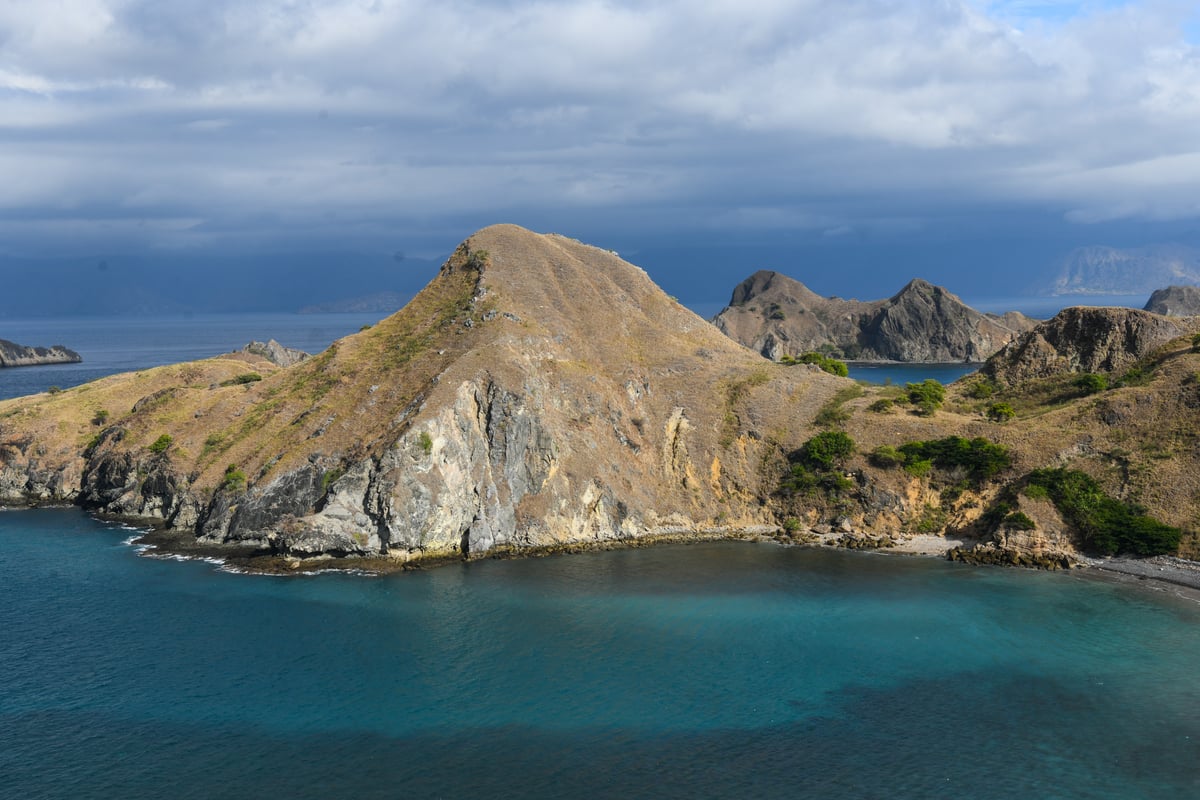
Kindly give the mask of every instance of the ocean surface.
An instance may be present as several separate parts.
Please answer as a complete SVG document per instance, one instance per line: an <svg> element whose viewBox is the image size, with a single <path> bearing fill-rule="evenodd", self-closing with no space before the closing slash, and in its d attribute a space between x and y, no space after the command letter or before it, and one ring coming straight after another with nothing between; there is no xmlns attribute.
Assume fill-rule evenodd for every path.
<svg viewBox="0 0 1200 800"><path fill-rule="evenodd" d="M981 364L972 363L887 363L847 362L850 378L874 384L893 384L901 386L908 382L918 383L927 379L933 379L945 384L950 384L962 377L978 370Z"/></svg>
<svg viewBox="0 0 1200 800"><path fill-rule="evenodd" d="M302 315L298 314L259 313L255 314L187 315L164 317L96 317L0 319L0 337L27 346L63 345L81 354L84 363L0 369L0 400L45 391L53 386L65 389L113 374L211 357L236 350L253 341L266 341L273 338L284 345L316 354L339 338L358 331L364 324L373 324L386 315L375 313Z"/></svg>
<svg viewBox="0 0 1200 800"><path fill-rule="evenodd" d="M974 567L930 559L746 544L714 543L511 561L484 561L383 577L343 574L273 577L225 573L217 564L140 558L127 529L93 521L74 508L0 512L0 796L16 798L639 798L972 798L1135 798L1200 798L1200 605L1143 583L1113 583L1094 576Z"/></svg>

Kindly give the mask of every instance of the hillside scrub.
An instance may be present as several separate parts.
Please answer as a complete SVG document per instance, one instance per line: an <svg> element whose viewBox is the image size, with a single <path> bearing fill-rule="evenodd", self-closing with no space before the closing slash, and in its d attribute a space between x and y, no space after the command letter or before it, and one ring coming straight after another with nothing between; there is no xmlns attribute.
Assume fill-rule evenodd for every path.
<svg viewBox="0 0 1200 800"><path fill-rule="evenodd" d="M1106 494L1092 477L1080 471L1057 468L1036 470L1028 476L1029 485L1043 487L1060 513L1081 532L1086 548L1102 555L1129 553L1145 556L1173 553L1178 549L1182 531L1145 515L1145 510L1135 505L1124 503Z"/></svg>
<svg viewBox="0 0 1200 800"><path fill-rule="evenodd" d="M926 462L941 470L964 469L969 480L976 485L980 485L1011 466L1012 460L1011 455L1005 447L981 437L977 437L969 440L963 437L953 436L936 440L908 442L898 448L906 465L916 465Z"/></svg>
<svg viewBox="0 0 1200 800"><path fill-rule="evenodd" d="M945 400L945 388L941 383L933 379L927 379L920 383L906 383L906 389L909 402L916 406L916 413L922 416L930 416L940 408Z"/></svg>
<svg viewBox="0 0 1200 800"><path fill-rule="evenodd" d="M842 377L848 377L848 367L844 362L817 352L807 352L795 357L785 355L781 357L780 363L787 365L808 364L814 364L827 373Z"/></svg>

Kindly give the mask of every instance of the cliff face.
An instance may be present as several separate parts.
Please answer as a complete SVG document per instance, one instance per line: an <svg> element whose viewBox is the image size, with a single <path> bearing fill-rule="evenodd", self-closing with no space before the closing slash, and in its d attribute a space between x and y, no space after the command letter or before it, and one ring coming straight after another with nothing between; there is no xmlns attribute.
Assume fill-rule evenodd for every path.
<svg viewBox="0 0 1200 800"><path fill-rule="evenodd" d="M863 387L811 367L766 362L666 296L642 271L604 250L509 225L480 230L459 247L435 279L400 312L294 365L282 368L255 354L234 355L111 377L66 391L0 402L0 505L73 501L98 512L153 519L210 547L244 546L260 553L291 557L372 556L404 560L651 537L762 531L859 547L938 534L980 542L969 557L1053 566L1073 559L1080 535L1054 513L1021 495L1017 506L1036 523L1034 529L981 529L983 512L1036 468L1066 465L1089 472L1112 496L1136 503L1171 525L1188 528L1183 555L1200 556L1200 537L1192 529L1200 513L1200 454L1193 445L1199 360L1180 321L1129 310L1076 309L1049 322L988 364L998 378L1070 369L1095 370L1143 361L1149 381L1084 398L1041 400L1002 381L993 398L978 402L961 386L948 387L947 405L929 416L916 413L892 387ZM965 489L963 470L899 469L895 448L952 436L983 439L1006 447L1012 463L999 475ZM817 435L841 429L855 445L834 470L818 471L803 453ZM880 323L915 327L904 308L950 302L920 285ZM1017 418L999 425L983 413L997 399L1015 405ZM886 446L894 455L889 465L876 456ZM1053 353L1040 360L1019 354L1030 351ZM262 380L242 381L252 369Z"/></svg>
<svg viewBox="0 0 1200 800"><path fill-rule="evenodd" d="M1053 318L1040 324L1011 343L990 359L980 371L1000 383L1011 385L1068 372L1093 373L1110 373L1125 369L1172 339L1188 332L1191 326L1185 321L1127 308L1074 307L1065 309Z"/></svg>
<svg viewBox="0 0 1200 800"><path fill-rule="evenodd" d="M1145 311L1166 316L1187 317L1200 315L1200 286L1192 286L1170 286L1164 289L1158 289L1153 292L1144 308Z"/></svg>
<svg viewBox="0 0 1200 800"><path fill-rule="evenodd" d="M23 346L7 340L0 339L0 368L11 367L67 363L82 363L82 357L74 351L60 345L56 345L48 348Z"/></svg>
<svg viewBox="0 0 1200 800"><path fill-rule="evenodd" d="M288 555L483 553L491 549L593 541L720 526L772 525L773 515L763 502L777 480L761 471L763 459L780 451L769 435L812 417L841 382L816 370L766 364L665 295L641 270L596 247L498 225L471 236L407 308L371 328L337 342L326 352L242 385L235 378L249 366L230 357L103 380L89 390L0 405L0 502L73 500L107 513L153 517L211 543L247 544Z"/></svg>
<svg viewBox="0 0 1200 800"><path fill-rule="evenodd" d="M979 313L943 288L915 279L890 299L868 302L820 297L797 281L774 272L760 271L735 288L730 305L714 318L714 324L732 338L772 359L814 350L834 348L847 358L871 361L936 362L981 361L1035 323L1014 311L1001 317Z"/></svg>

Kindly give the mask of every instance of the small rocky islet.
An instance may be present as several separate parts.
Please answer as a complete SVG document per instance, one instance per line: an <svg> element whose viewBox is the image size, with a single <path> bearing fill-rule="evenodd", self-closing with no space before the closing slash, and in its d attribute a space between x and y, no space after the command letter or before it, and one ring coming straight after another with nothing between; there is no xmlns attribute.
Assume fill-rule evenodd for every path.
<svg viewBox="0 0 1200 800"><path fill-rule="evenodd" d="M903 548L919 537L959 559L1033 566L1069 566L1110 551L1199 557L1200 466L1192 420L1200 402L1200 353L1193 352L1194 321L1126 309L1072 309L1027 329L960 312L945 291L917 281L876 310L871 330L914 317L913 307L952 309L969 346L984 323L997 326L999 346L981 372L950 386L866 387L808 364L769 361L668 297L644 272L612 253L566 238L503 225L482 229L461 244L429 285L399 312L309 358L264 343L223 357L105 378L83 387L0 403L0 504L76 503L97 513L153 521L173 540L262 559L263 566L309 562L411 566L444 560L719 537ZM1147 542L1117 539L1077 510L1084 501L1146 533Z"/></svg>
<svg viewBox="0 0 1200 800"><path fill-rule="evenodd" d="M83 359L78 353L62 345L54 345L50 347L32 346L26 346L4 339L0 339L0 368L75 363L81 363Z"/></svg>

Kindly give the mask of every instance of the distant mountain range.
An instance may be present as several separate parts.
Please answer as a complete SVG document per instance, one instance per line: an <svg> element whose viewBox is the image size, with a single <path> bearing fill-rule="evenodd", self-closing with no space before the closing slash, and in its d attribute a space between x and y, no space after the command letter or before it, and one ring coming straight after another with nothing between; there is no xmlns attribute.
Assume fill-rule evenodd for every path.
<svg viewBox="0 0 1200 800"><path fill-rule="evenodd" d="M773 271L759 271L735 288L729 305L712 320L728 336L772 359L814 351L830 352L843 358L870 361L931 362L981 362L1037 322L1015 311L1001 316L977 312L947 290L920 279L911 280L900 292L890 298L867 302L819 296L797 280Z"/></svg>
<svg viewBox="0 0 1200 800"><path fill-rule="evenodd" d="M1200 283L1200 249L1182 245L1166 244L1135 248L1118 248L1099 246L1078 248L1069 254L1057 276L1048 284L1038 288L1038 293L1054 295L1126 295L1147 293L1164 286Z"/></svg>

